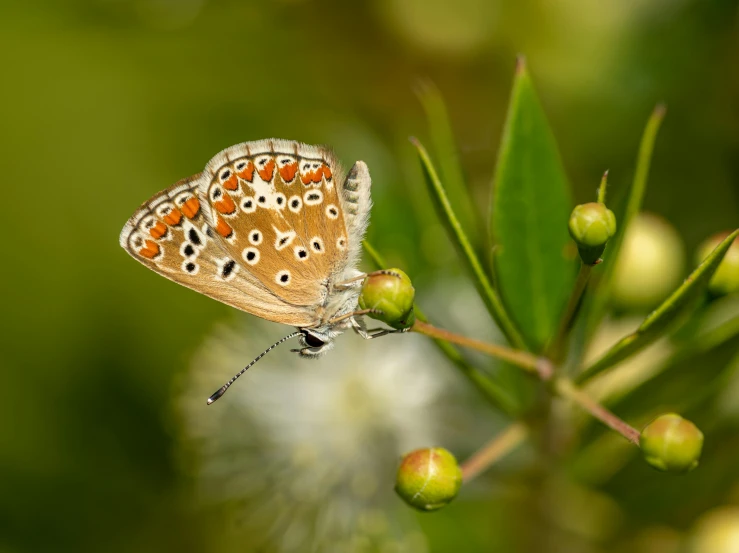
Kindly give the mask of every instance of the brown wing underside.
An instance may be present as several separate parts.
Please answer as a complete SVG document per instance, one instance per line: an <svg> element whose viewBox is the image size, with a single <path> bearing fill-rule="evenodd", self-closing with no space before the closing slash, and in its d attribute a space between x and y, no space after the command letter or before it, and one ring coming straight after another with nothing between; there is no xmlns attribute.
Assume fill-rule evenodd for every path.
<svg viewBox="0 0 739 553"><path fill-rule="evenodd" d="M231 258L215 238L216 233L207 222L198 193L201 185L202 173L179 182L158 194L140 207L123 228L120 237L121 246L133 257L146 266L169 279L238 309L266 319L301 327L315 326L320 318L315 310L289 304L261 284L258 278L251 274L247 265Z"/></svg>
<svg viewBox="0 0 739 553"><path fill-rule="evenodd" d="M338 170L336 162L328 150L287 141L262 141L231 147L217 156L208 164L200 189L206 218L216 231L216 240L231 257L237 260L272 293L293 305L312 306L323 304L327 291L326 285L333 269L346 263L347 249L347 233L336 184Z"/></svg>

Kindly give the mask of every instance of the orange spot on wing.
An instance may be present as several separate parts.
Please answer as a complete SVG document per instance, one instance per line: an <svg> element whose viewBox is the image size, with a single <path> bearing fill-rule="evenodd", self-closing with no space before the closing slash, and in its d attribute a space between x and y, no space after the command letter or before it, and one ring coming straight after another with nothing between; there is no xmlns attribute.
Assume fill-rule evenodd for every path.
<svg viewBox="0 0 739 553"><path fill-rule="evenodd" d="M327 164L324 164L322 169L323 175L326 179L327 181L331 179L332 177L332 172L330 168Z"/></svg>
<svg viewBox="0 0 739 553"><path fill-rule="evenodd" d="M218 201L213 204L216 210L224 214L233 214L236 210L236 206L229 194L225 193L223 195L223 199Z"/></svg>
<svg viewBox="0 0 739 553"><path fill-rule="evenodd" d="M254 164L250 161L248 161L246 167L241 171L236 173L239 177L249 182L252 182L255 168Z"/></svg>
<svg viewBox="0 0 739 553"><path fill-rule="evenodd" d="M200 203L198 199L194 197L192 197L185 202L182 206L182 211L188 218L192 219L196 217L199 212L200 208Z"/></svg>
<svg viewBox="0 0 739 553"><path fill-rule="evenodd" d="M182 212L176 208L171 210L168 214L163 217L165 223L170 226L176 226L180 224L182 217Z"/></svg>
<svg viewBox="0 0 739 553"><path fill-rule="evenodd" d="M233 230L219 215L218 219L216 229L219 234L225 238L229 237L232 234Z"/></svg>
<svg viewBox="0 0 739 553"><path fill-rule="evenodd" d="M238 186L238 179L235 173L232 173L230 177L225 181L222 183L224 188L228 190L237 190Z"/></svg>
<svg viewBox="0 0 739 553"><path fill-rule="evenodd" d="M142 256L151 259L159 255L160 251L160 247L154 242L150 240L145 240L145 247L141 248L138 253Z"/></svg>
<svg viewBox="0 0 739 553"><path fill-rule="evenodd" d="M154 227L149 230L150 235L155 239L159 239L166 235L168 230L166 225L162 221L157 221Z"/></svg>
<svg viewBox="0 0 739 553"><path fill-rule="evenodd" d="M268 162L264 165L262 169L258 170L258 173L261 179L266 182L271 182L274 172L275 164L275 160L271 157Z"/></svg>
<svg viewBox="0 0 739 553"><path fill-rule="evenodd" d="M294 162L282 166L279 170L279 173L282 179L285 183L289 183L294 179L298 169L298 162Z"/></svg>
<svg viewBox="0 0 739 553"><path fill-rule="evenodd" d="M317 171L311 171L307 172L301 176L301 180L303 184L307 185L311 183L320 183L322 178L323 172L320 167Z"/></svg>

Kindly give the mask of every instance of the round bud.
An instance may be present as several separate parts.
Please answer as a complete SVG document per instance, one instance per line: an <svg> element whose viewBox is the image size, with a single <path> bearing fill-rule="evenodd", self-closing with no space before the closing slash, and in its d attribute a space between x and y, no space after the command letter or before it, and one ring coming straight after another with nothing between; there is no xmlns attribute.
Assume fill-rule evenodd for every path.
<svg viewBox="0 0 739 553"><path fill-rule="evenodd" d="M605 248L606 242L616 233L616 217L603 203L592 202L576 206L572 212L569 222L569 233L578 246L583 262L591 265L596 263Z"/></svg>
<svg viewBox="0 0 739 553"><path fill-rule="evenodd" d="M709 291L717 296L729 294L739 291L739 238L736 238L729 248L709 284ZM705 240L698 249L697 256L697 261L701 262L712 252L719 243L727 237L729 233L719 233Z"/></svg>
<svg viewBox="0 0 739 553"><path fill-rule="evenodd" d="M409 505L423 511L432 511L442 508L455 498L462 484L462 475L461 470L454 456L447 450L443 448L426 448L413 451L405 455L398 470L395 489L399 496Z"/></svg>
<svg viewBox="0 0 739 553"><path fill-rule="evenodd" d="M388 270L391 274L380 274L368 276L364 281L359 299L359 308L364 309L378 309L381 313L368 315L398 330L409 328L415 321L413 306L415 291L410 279L403 271L394 268Z"/></svg>
<svg viewBox="0 0 739 553"><path fill-rule="evenodd" d="M611 298L616 307L630 311L644 311L653 308L666 298L681 283L685 262L684 251L682 241L678 233L667 221L655 215L647 214L639 214L633 220L626 230L623 242L614 269L612 294Z"/></svg>
<svg viewBox="0 0 739 553"><path fill-rule="evenodd" d="M682 473L690 471L698 465L703 443L703 434L693 423L674 413L660 415L644 428L640 436L640 446L646 462L658 470Z"/></svg>

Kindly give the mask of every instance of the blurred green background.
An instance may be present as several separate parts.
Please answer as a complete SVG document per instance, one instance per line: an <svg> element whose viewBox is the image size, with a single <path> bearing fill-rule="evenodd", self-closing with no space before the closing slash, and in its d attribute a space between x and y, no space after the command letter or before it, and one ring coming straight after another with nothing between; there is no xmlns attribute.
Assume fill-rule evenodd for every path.
<svg viewBox="0 0 739 553"><path fill-rule="evenodd" d="M323 0L240 1L234 0L4 0L0 6L0 122L0 172L7 193L5 231L14 240L2 269L2 399L0 419L0 551L218 551L219 514L200 509L188 491L192 482L177 469L177 419L171 408L178 378L187 371L189 360L216 321L235 317L229 308L177 286L134 263L117 244L120 229L139 203L180 178L199 172L209 158L223 148L242 141L278 137L332 145L346 165L363 158L372 170L374 206L369 236L378 248L412 275L419 291L460 273L453 250L432 212L408 137L426 138L426 123L414 89L421 78L433 80L446 99L464 167L483 216L487 211L489 187L517 53L525 53L579 202L592 200L602 170L609 168L613 194L630 183L639 137L649 112L661 100L669 110L657 144L645 208L663 215L679 229L689 256L704 237L739 223L739 9L737 1L662 0L598 1L380 0L366 3ZM672 480L648 497L620 491L643 487L644 472L609 483L623 510L637 513L630 530L654 523L684 530L706 508L722 503L739 475L735 462L739 440L730 432L724 448L710 447L721 468L695 503L679 494L681 480ZM466 504L422 520L431 551L490 551L506 505L484 488ZM625 543L618 535L597 546L530 549L545 551L615 551ZM513 526L526 536L540 522L518 515ZM244 339L255 355L268 344Z"/></svg>

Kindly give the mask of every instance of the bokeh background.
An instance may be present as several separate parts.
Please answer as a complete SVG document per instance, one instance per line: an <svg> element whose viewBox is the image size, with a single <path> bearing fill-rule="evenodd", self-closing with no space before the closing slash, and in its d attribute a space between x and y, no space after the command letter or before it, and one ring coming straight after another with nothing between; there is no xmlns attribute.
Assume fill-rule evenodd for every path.
<svg viewBox="0 0 739 553"><path fill-rule="evenodd" d="M247 486L232 498L230 476L264 481L259 458L266 444L248 439L260 427L277 450L329 431L290 424L321 406L296 406L289 399L312 393L311 370L325 378L338 365L377 370L363 344L350 335L335 358L302 365L285 352L256 368L264 375L274 366L283 376L258 388L277 400L262 406L277 413L284 407L292 417L267 424L273 415L205 405L204 399L236 370L285 331L275 325L261 325L145 270L119 248L120 227L142 201L179 179L199 171L213 154L234 143L274 136L332 145L346 165L363 158L372 171L374 206L369 237L385 255L412 275L420 296L449 326L471 324L480 335L495 336L462 272L427 199L408 136L426 137L427 127L415 90L420 79L432 80L446 99L470 187L484 217L517 53L525 53L578 201L591 201L601 172L608 167L614 192L629 184L643 123L658 100L669 106L657 145L645 205L678 228L688 259L704 237L739 223L739 6L734 0L606 0L602 1L380 0L370 2L327 0L4 0L0 6L0 150L6 251L2 271L0 451L0 551L106 551L619 551L646 543L644 551L672 551L705 511L739 498L737 424L722 426L721 443L709 446L714 466L682 480L667 480L641 465L600 475L585 486L543 478L547 471L522 451L439 514L415 516L390 494L364 519L362 532L379 536L396 524L409 529L403 541L323 545L308 531L283 540L290 525L257 534L250 524L262 507L282 496L287 477L274 477L257 492ZM504 423L502 417L481 406L475 393L413 336L406 346L418 354L405 365L422 364L442 379L420 391L412 379L387 379L386 409L422 419L418 427L387 419L395 445L368 438L365 454L395 458L396 450L422 438L440 440L464 456ZM204 468L225 445L219 433L250 452L249 464L226 456L214 491L203 501ZM328 444L312 453L322 464L343 464ZM238 345L223 354L213 359L214 341L225 335ZM391 489L393 474L382 469L370 489ZM246 377L229 396L256 397ZM289 499L274 511L288 519L300 510ZM353 435L339 412L325 420ZM369 379L351 383L363 398ZM389 338L400 356L402 340ZM254 527L274 525L268 515ZM442 417L434 401L452 411ZM346 535L359 531L348 522Z"/></svg>

